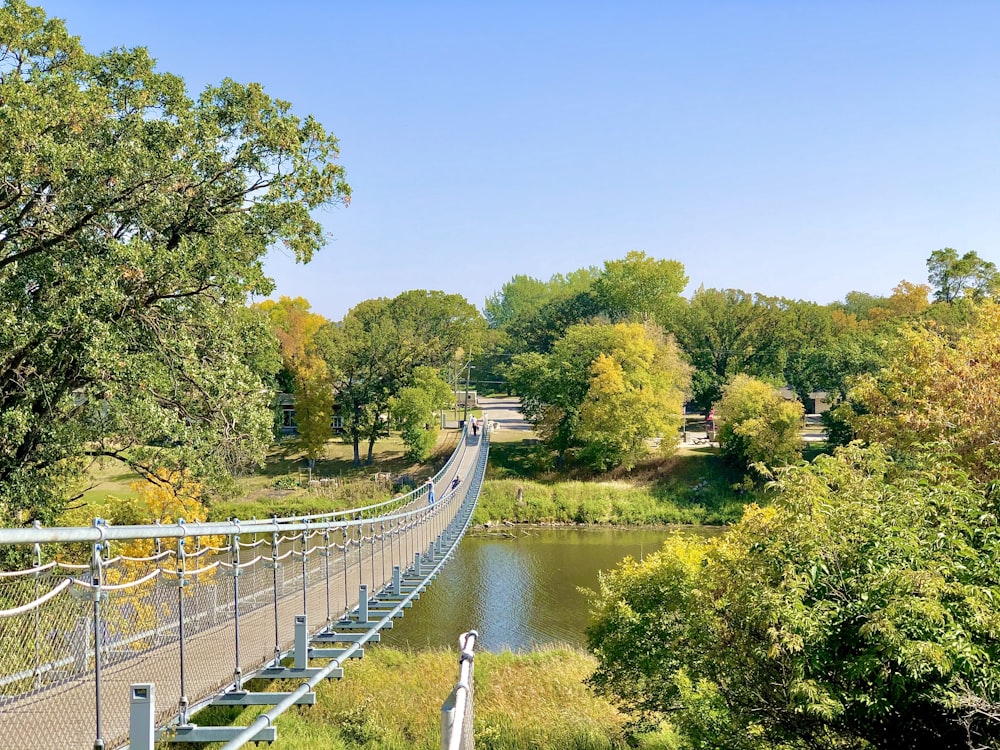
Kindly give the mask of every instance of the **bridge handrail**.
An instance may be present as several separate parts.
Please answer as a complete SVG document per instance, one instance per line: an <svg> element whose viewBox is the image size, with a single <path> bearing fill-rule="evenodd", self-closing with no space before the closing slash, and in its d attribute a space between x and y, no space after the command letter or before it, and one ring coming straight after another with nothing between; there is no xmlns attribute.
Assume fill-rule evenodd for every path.
<svg viewBox="0 0 1000 750"><path fill-rule="evenodd" d="M425 487L420 486L400 496L359 508L347 509L325 513L311 514L284 517L279 519L280 522L311 521L326 518L334 518L361 513L395 504L403 506L427 493ZM459 447L453 452L443 467L433 475L432 480L436 482L446 475L459 456L464 454L467 449L467 440L469 425L467 421L461 434Z"/></svg>
<svg viewBox="0 0 1000 750"><path fill-rule="evenodd" d="M474 689L473 685L474 673L474 649L478 634L475 629L462 634L459 638L460 651L459 664L459 680L443 705L441 711L441 750L473 750Z"/></svg>
<svg viewBox="0 0 1000 750"><path fill-rule="evenodd" d="M147 524L114 526L102 521L88 527L52 527L36 526L20 528L0 528L0 545L11 545L117 541L124 540L169 538L183 538L222 535L272 534L293 531L339 529L361 526L377 521L397 520L422 512L422 507L366 518L339 518L335 515L356 514L365 510L394 504L408 497L407 504L426 494L426 489L419 488L402 497L360 508L313 516L299 516L279 517L263 520L234 520L219 522L198 522L167 524ZM459 446L442 469L435 474L436 479L443 477L457 458L467 450L467 439L462 439ZM467 427L462 437L467 437Z"/></svg>

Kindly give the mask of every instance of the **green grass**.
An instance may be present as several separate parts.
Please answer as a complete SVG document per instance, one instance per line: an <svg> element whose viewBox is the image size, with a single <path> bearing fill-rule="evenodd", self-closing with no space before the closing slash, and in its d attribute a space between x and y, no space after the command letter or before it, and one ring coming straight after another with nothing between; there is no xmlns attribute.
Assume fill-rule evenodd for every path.
<svg viewBox="0 0 1000 750"><path fill-rule="evenodd" d="M437 750L440 746L440 707L458 679L457 653L442 650L406 651L377 646L367 650L364 660L347 664L343 681L325 683L317 687L317 705L290 709L277 720L278 736L272 750L303 750L322 747L332 750ZM511 750L529 748L548 750L625 750L630 746L623 717L609 702L595 696L583 682L597 664L593 657L581 651L568 648L549 648L525 654L479 652L475 658L475 743L478 750ZM249 723L260 710L209 709L195 717L196 723ZM283 689L278 683L267 689Z"/></svg>
<svg viewBox="0 0 1000 750"><path fill-rule="evenodd" d="M741 479L713 453L706 451L691 451L666 458L654 458L626 472L620 470L599 476L578 468L556 471L551 453L541 444L526 441L491 444L489 469L473 522L479 524L496 521L540 523L594 523L624 525L676 524L680 523L725 524L739 519L745 503L759 499L733 488Z"/></svg>

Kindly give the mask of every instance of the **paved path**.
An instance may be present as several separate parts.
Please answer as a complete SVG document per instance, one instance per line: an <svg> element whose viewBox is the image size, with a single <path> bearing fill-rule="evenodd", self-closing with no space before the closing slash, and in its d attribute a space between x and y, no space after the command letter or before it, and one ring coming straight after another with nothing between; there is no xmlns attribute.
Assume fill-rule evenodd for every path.
<svg viewBox="0 0 1000 750"><path fill-rule="evenodd" d="M532 427L524 418L521 412L521 403L519 398L514 396L500 397L487 397L479 396L478 405L488 414L488 418L495 422L497 430L506 430L519 431L528 433L532 432Z"/></svg>

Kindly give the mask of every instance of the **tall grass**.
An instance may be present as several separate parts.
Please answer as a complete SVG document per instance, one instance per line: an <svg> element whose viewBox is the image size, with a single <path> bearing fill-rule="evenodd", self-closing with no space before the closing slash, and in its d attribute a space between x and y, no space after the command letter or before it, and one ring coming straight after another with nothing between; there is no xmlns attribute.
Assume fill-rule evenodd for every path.
<svg viewBox="0 0 1000 750"><path fill-rule="evenodd" d="M361 661L348 664L342 681L319 685L316 706L292 708L277 720L278 738L272 750L304 750L323 747L335 750L437 750L440 746L440 708L458 678L457 653L442 650L404 651L376 645ZM544 750L626 750L629 746L624 717L608 702L592 694L583 682L595 667L597 661L584 652L568 648L551 648L524 654L479 652L475 658L475 738L477 750L512 750L532 747ZM235 723L246 724L260 709L250 709L235 717L211 708L194 719L206 725L213 718L236 719Z"/></svg>
<svg viewBox="0 0 1000 750"><path fill-rule="evenodd" d="M749 497L739 494L722 478L691 481L676 480L636 485L620 482L595 482L571 481L543 482L525 479L494 479L485 481L473 520L477 524L504 521L540 523L576 523L630 525L679 524L725 524L738 520Z"/></svg>

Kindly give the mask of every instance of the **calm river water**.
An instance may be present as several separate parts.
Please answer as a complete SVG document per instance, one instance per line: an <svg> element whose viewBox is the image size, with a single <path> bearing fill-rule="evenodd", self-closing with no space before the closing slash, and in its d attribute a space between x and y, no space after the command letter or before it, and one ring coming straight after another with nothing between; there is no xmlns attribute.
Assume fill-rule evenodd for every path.
<svg viewBox="0 0 1000 750"><path fill-rule="evenodd" d="M456 554L403 618L394 621L394 629L382 632L383 643L418 648L429 646L455 647L460 633L473 628L481 634L476 649L524 651L545 643L585 644L584 630L588 615L587 600L578 588L597 589L598 571L611 569L626 555L638 558L657 550L673 530L665 529L622 530L597 527L571 528L518 527L506 529L516 538L506 538L496 535L467 535ZM685 527L678 533L717 534L721 530L710 527Z"/></svg>

